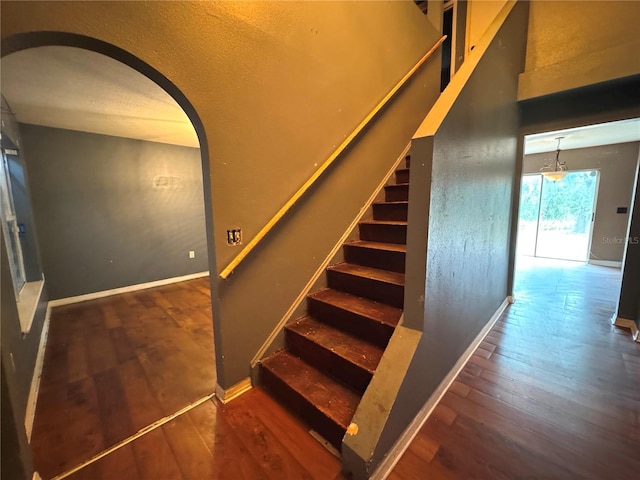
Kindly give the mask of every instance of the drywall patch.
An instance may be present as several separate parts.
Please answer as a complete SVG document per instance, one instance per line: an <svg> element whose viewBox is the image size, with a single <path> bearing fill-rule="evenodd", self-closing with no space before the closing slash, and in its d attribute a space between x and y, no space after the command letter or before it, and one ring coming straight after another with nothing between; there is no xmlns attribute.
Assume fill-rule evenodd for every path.
<svg viewBox="0 0 640 480"><path fill-rule="evenodd" d="M152 185L154 189L169 190L175 190L184 188L184 184L183 177L177 176L159 175L155 175L153 179Z"/></svg>

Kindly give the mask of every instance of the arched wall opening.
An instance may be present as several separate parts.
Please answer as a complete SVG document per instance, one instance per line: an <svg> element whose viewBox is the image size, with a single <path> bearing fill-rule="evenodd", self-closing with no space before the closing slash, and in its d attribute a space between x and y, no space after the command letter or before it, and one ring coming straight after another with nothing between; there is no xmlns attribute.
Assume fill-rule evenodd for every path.
<svg viewBox="0 0 640 480"><path fill-rule="evenodd" d="M128 311L134 317L147 318L149 314L141 311L151 308L162 328L174 329L171 337L162 339L149 329L149 324L132 327L128 353L120 348L127 343L125 327L121 320L110 318L106 310L91 311L87 303L60 307L99 326L99 332L85 345L66 343L69 355L83 351L78 358L84 357L85 371L67 376L65 388L72 384L90 386L94 393L86 396L97 401L97 410L108 411L106 401L100 406L101 393L121 390L123 407L132 408L133 389L128 389L128 380L145 382L151 396L157 396L155 407L146 406L146 414L129 420L119 435L107 435L93 444L94 451L86 450L81 458L75 448L60 447L60 452L76 450L75 456L61 461L66 467L88 458L114 443L155 421L213 393L215 385L215 371L212 324L212 301L208 300L209 308L202 312L181 302L179 293L167 286L165 290L151 294L133 292L120 304L134 307ZM189 101L172 82L155 69L118 47L85 36L56 32L36 32L11 37L2 43L3 64L12 53L26 52L41 47L72 48L96 55L103 55L132 69L153 82L171 97L187 116L195 131L199 148L170 145L142 139L124 138L113 132L85 132L43 125L26 125L24 138L25 154L45 155L47 148L52 149L51 156L68 157L71 151L62 151L66 146L98 143L104 150L136 157L138 174L145 166L145 157L158 170L153 175L147 170L144 179L137 178L134 183L145 182L150 196L144 201L153 203L153 195L165 197L165 201L156 204L159 210L173 201L178 201L179 194L192 187L194 172L193 163L195 154L200 185L196 193L200 195L202 238L199 249L188 247L178 253L189 261L204 261L204 269L216 273L215 252L213 246L210 178L207 140L200 118ZM21 328L6 328L5 324L14 319L3 318L3 357L10 352L14 372L8 383L17 420L25 418L25 432L30 435L30 405L35 403L31 377L38 375L37 368L38 344L45 329L45 315L47 299L48 277L43 295L34 312L34 321L26 332ZM190 372L203 374L206 381L185 394L185 382ZM65 195L70 203L83 203L79 198L73 198L78 189L58 189L48 193ZM181 174L172 173L171 163L177 158L191 165ZM198 353L198 359L191 358L184 352L195 344L207 344L207 348ZM147 266L157 276L168 276L154 267L153 261L137 265L136 275ZM214 282L202 284L202 278L197 286L192 285L194 290L209 290ZM117 207L111 219L105 218L100 220L107 231L111 220L118 219ZM35 148L33 138L44 135L46 145ZM62 179L78 173L71 170L57 172ZM158 250L157 245L146 237L148 251ZM57 293L53 295L57 300L75 295L67 293ZM164 225L156 229L171 236L171 229ZM132 236L144 231L148 226L138 224L139 231L132 230ZM134 197L129 197L130 209L138 208ZM204 332L199 326L208 321L210 332ZM182 208L185 216L190 214L183 201L177 208ZM175 223L181 212L174 212L169 223ZM154 282L163 278L149 278L134 283ZM38 257L34 262L37 267L47 269ZM31 438L31 445L34 449L44 447ZM155 256L158 264L168 261L160 255ZM67 359L67 365L78 365L77 359ZM76 292L80 295L96 293L95 287L86 292ZM106 363L99 360L99 353L106 354ZM153 208L148 206L145 214L154 215ZM82 270L82 262L78 262L73 268ZM185 343L189 333L193 335L190 344ZM70 426L61 419L60 428ZM139 247L142 253L145 241L144 237ZM40 178L39 189L47 182ZM97 377L106 381L101 387ZM131 177L124 181L131 187ZM115 313L128 314L124 306L122 311ZM84 255L92 254L90 246ZM166 236L167 243L171 243L172 238ZM46 76L38 81L48 82ZM36 221L35 233L40 231ZM193 190L189 200L193 204ZM189 258L192 250L196 258ZM135 223L129 223L132 229L136 227ZM97 184L87 184L88 189ZM98 302L108 302L106 297ZM109 267L105 256L102 260ZM215 302L215 295L208 296ZM100 181L99 173L94 180ZM161 304L151 305L154 300ZM146 218L144 213L137 218ZM50 390L56 387L46 385Z"/></svg>

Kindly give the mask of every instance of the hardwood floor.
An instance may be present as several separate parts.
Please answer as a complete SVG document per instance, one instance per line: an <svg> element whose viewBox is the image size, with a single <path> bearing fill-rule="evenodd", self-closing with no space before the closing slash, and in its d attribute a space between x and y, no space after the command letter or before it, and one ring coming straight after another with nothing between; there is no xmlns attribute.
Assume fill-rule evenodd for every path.
<svg viewBox="0 0 640 480"><path fill-rule="evenodd" d="M617 270L568 262L523 258L519 260L514 304L510 307L487 336L450 388L396 466L389 479L578 479L635 479L640 473L640 344L633 342L628 332L610 324L619 292L620 274Z"/></svg>
<svg viewBox="0 0 640 480"><path fill-rule="evenodd" d="M209 284L205 278L54 308L52 314L34 424L32 443L35 467L45 479L54 477L134 434L140 429L212 393L215 387L215 370Z"/></svg>
<svg viewBox="0 0 640 480"><path fill-rule="evenodd" d="M224 406L213 400L208 401L68 477L72 480L189 480L211 479L248 480L261 479L340 480L340 461L308 434L307 428L285 411L260 389L255 388Z"/></svg>
<svg viewBox="0 0 640 480"><path fill-rule="evenodd" d="M77 480L122 480L285 479L331 480L340 478L340 461L310 435L307 428L259 389L255 389L226 405L210 399L137 438L135 433L213 393L215 386L215 365L208 279L204 278L53 309L32 440L35 468L45 480L59 477ZM73 468L97 456L102 457L72 473ZM119 447L103 455L112 446Z"/></svg>
<svg viewBox="0 0 640 480"><path fill-rule="evenodd" d="M620 275L616 269L529 259L519 263L515 303L503 315L454 382L388 478L392 480L431 479L635 479L640 469L640 346L632 341L628 332L610 325L619 289ZM44 479L50 479L152 423L213 392L213 348L207 286L205 279L61 308L54 312L33 438L35 462ZM66 477L72 480L308 479L319 480L346 480L340 473L340 461L309 435L308 429L257 387L225 406L211 398Z"/></svg>

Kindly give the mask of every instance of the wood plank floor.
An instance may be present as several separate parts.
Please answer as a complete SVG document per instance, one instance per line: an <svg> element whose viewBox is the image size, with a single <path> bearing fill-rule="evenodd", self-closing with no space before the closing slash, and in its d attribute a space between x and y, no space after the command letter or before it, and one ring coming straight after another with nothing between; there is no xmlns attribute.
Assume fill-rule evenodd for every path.
<svg viewBox="0 0 640 480"><path fill-rule="evenodd" d="M394 469L388 479L635 479L640 469L640 346L632 341L628 332L610 325L619 289L620 275L616 269L531 259L519 263L515 304L507 310L472 357ZM61 308L53 316L33 440L35 463L44 479L52 478L156 420L214 391L213 348L207 282L202 280ZM257 388L224 406L211 399L66 477L72 480L310 479L341 480L340 462L309 435L308 429Z"/></svg>
<svg viewBox="0 0 640 480"><path fill-rule="evenodd" d="M389 479L609 479L630 480L640 477L640 344L633 342L628 331L614 327L610 323L619 292L620 278L619 270L568 262L523 258L518 263L515 298L517 302L509 308L488 335L443 398L396 466Z"/></svg>
<svg viewBox="0 0 640 480"><path fill-rule="evenodd" d="M210 296L208 277L55 308L53 308L33 430L32 445L35 466L44 479L53 477L134 434L139 430L213 392L215 387L215 366Z"/></svg>
<svg viewBox="0 0 640 480"><path fill-rule="evenodd" d="M333 480L340 478L340 461L310 435L307 428L257 388L224 406L214 399L208 400L67 476L70 470L134 435L140 430L212 393L215 386L215 365L208 279L204 278L57 308L53 310L32 440L35 468L45 480L61 475L73 480L118 480L287 479Z"/></svg>
<svg viewBox="0 0 640 480"><path fill-rule="evenodd" d="M71 480L169 480L252 480L257 479L280 480L288 479L305 480L338 480L343 478L340 474L340 462L311 436L304 425L285 411L268 395L258 388L254 388L242 396L225 405L221 405L215 400L208 401L68 477Z"/></svg>

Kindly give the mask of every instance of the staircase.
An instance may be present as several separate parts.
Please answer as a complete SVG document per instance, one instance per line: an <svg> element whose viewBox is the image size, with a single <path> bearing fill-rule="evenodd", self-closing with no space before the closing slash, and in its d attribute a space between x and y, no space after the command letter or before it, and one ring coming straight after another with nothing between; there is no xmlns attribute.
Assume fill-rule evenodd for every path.
<svg viewBox="0 0 640 480"><path fill-rule="evenodd" d="M345 262L326 268L328 287L307 296L308 314L285 327L285 348L260 362L260 385L299 416L313 429L339 451L347 428L380 360L384 350L400 318L403 306L410 159L407 155L405 168L395 170L396 185L385 186L385 202L373 203L373 220L359 222L359 240L343 244Z"/></svg>

